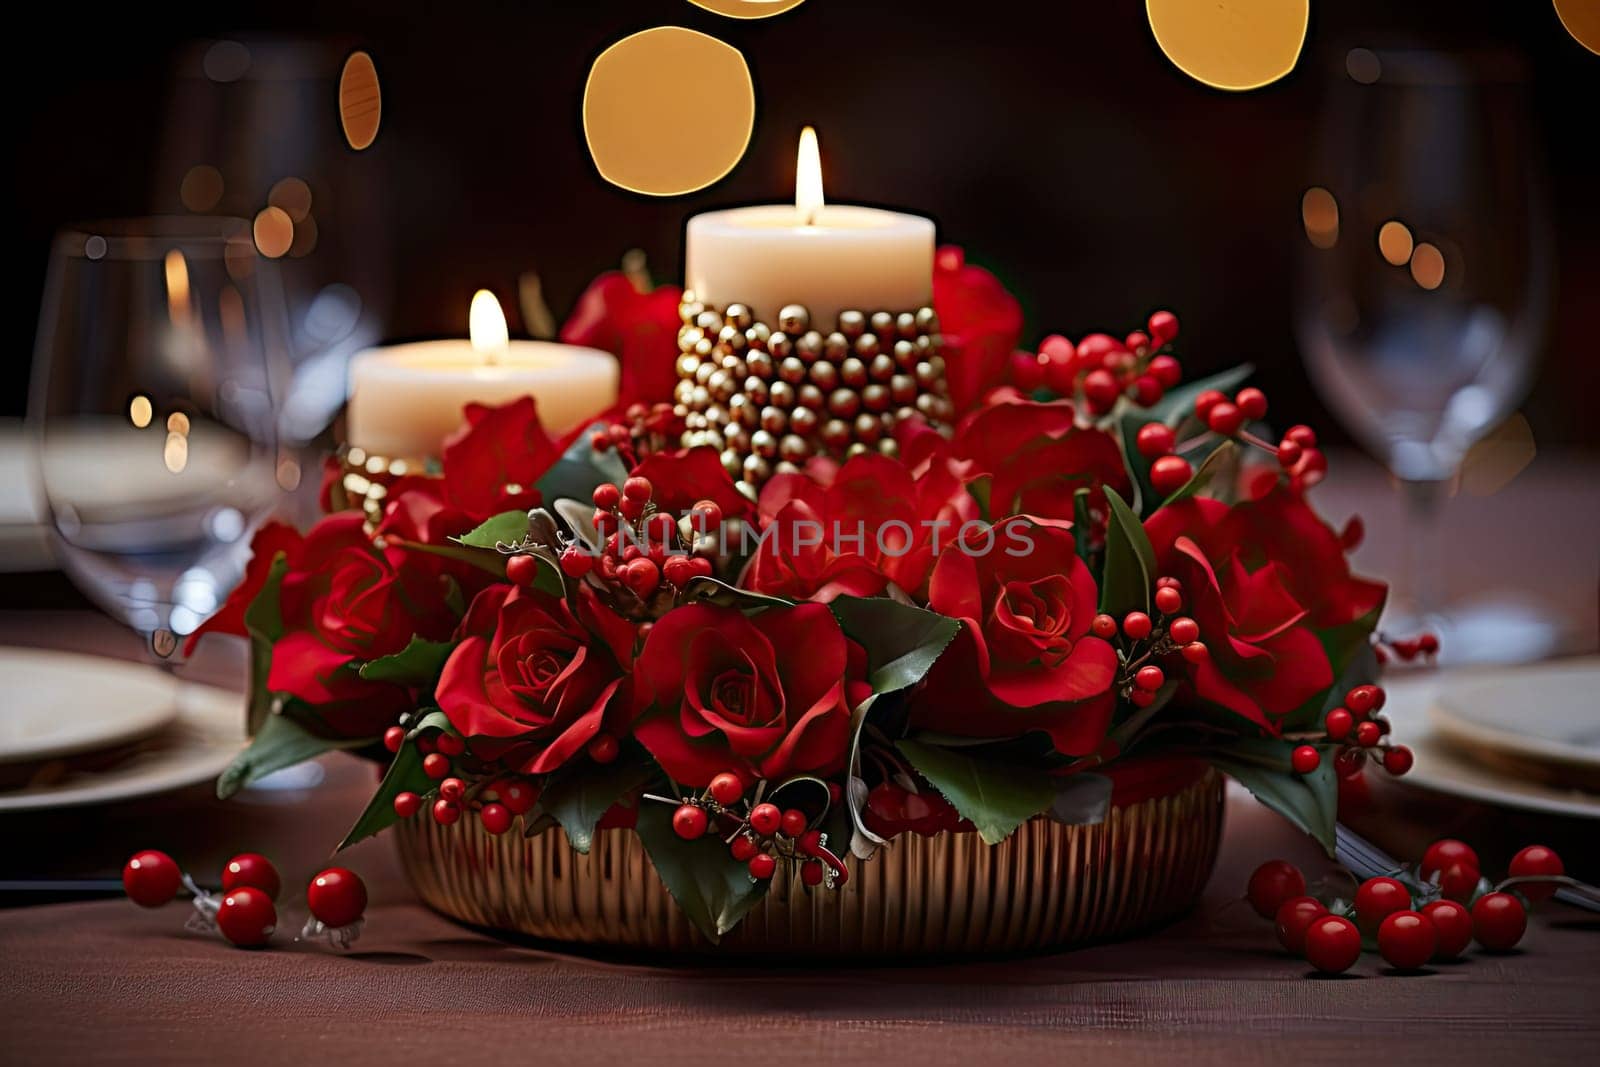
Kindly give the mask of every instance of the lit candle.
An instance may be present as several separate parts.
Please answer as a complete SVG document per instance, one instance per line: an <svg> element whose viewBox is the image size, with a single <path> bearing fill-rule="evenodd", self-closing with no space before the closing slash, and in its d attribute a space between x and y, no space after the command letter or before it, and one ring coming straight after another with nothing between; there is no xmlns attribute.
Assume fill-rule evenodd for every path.
<svg viewBox="0 0 1600 1067"><path fill-rule="evenodd" d="M841 310L908 312L931 304L935 225L925 217L859 206L825 204L815 132L808 126L802 133L797 169L795 204L753 206L700 214L688 220L685 283L698 300L719 308L737 302L750 307L760 320L774 324L783 305L798 304L808 308L814 328L829 331Z"/></svg>
<svg viewBox="0 0 1600 1067"><path fill-rule="evenodd" d="M438 456L442 441L461 425L467 403L499 405L530 394L536 399L541 424L551 435L559 435L612 406L617 396L619 370L616 358L600 350L546 342L510 340L503 312L492 294L481 290L474 296L469 315L470 339L438 340L371 349L355 356L350 363L346 443L376 455L394 458Z"/></svg>

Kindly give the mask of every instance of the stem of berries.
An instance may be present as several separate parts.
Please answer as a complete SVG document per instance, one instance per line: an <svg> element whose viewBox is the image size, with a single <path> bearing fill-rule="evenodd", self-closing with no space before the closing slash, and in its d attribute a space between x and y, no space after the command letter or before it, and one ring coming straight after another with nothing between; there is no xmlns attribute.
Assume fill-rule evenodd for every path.
<svg viewBox="0 0 1600 1067"><path fill-rule="evenodd" d="M1388 773L1398 777L1406 773L1413 767L1414 757L1409 747L1388 743L1390 723L1379 714L1386 700L1386 694L1381 686L1363 683L1345 693L1342 705L1329 711L1323 719L1323 739L1340 746L1336 752L1334 766L1340 778L1350 778L1360 773L1370 757L1380 763ZM1294 772L1304 775L1314 772L1321 765L1321 754L1313 745L1303 743L1290 754Z"/></svg>
<svg viewBox="0 0 1600 1067"><path fill-rule="evenodd" d="M1114 690L1125 700L1140 708L1151 706L1166 679L1164 670L1154 660L1177 653L1190 663L1204 662L1210 652L1199 638L1199 626L1193 619L1180 614L1184 606L1182 584L1174 577L1162 577L1157 580L1153 601L1157 614L1155 619L1141 610L1127 613L1120 622L1108 614L1099 614L1091 621L1091 632L1115 645L1119 664Z"/></svg>
<svg viewBox="0 0 1600 1067"><path fill-rule="evenodd" d="M1013 363L1013 375L1019 388L1029 392L1044 386L1063 397L1075 397L1082 409L1097 417L1109 414L1123 395L1141 406L1151 407L1183 379L1180 364L1165 348L1178 335L1178 320L1170 311L1157 311L1147 319L1147 330L1131 332L1121 341L1105 333L1090 334L1075 344L1060 334L1045 338L1036 354L1020 353Z"/></svg>

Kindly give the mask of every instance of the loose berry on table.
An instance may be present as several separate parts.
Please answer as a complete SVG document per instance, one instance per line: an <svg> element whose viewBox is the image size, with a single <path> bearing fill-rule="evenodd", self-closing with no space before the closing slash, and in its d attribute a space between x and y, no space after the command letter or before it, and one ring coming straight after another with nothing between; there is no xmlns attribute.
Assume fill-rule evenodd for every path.
<svg viewBox="0 0 1600 1067"><path fill-rule="evenodd" d="M1326 915L1313 921L1306 929L1304 941L1305 954L1308 962L1319 971L1331 974L1342 973L1355 964L1361 953L1361 935L1354 923L1340 916Z"/></svg>
<svg viewBox="0 0 1600 1067"><path fill-rule="evenodd" d="M1480 945L1492 951L1508 951L1518 945L1526 930L1527 918L1525 908L1518 898L1508 893L1496 892L1487 894L1477 900L1471 908L1474 936Z"/></svg>
<svg viewBox="0 0 1600 1067"><path fill-rule="evenodd" d="M241 853L231 858L224 866L220 884L225 892L245 885L260 890L276 901L281 887L281 880L275 867L266 857L258 853Z"/></svg>
<svg viewBox="0 0 1600 1067"><path fill-rule="evenodd" d="M175 898L182 883L182 873L172 856L157 850L144 850L133 855L124 866L122 880L126 894L134 903L142 907L151 908L162 906Z"/></svg>
<svg viewBox="0 0 1600 1067"><path fill-rule="evenodd" d="M1271 860L1260 865L1251 875L1247 887L1247 898L1255 912L1264 918L1273 918L1285 901L1304 895L1306 886L1305 878L1298 868L1282 860Z"/></svg>
<svg viewBox="0 0 1600 1067"><path fill-rule="evenodd" d="M1284 901L1276 912L1275 927L1279 941L1288 952L1298 956L1304 953L1306 931L1312 922L1329 912L1319 900L1309 896L1297 896Z"/></svg>
<svg viewBox="0 0 1600 1067"><path fill-rule="evenodd" d="M218 929L227 940L238 947L259 947L267 943L276 926L276 912L271 897L257 888L244 886L223 895L215 919Z"/></svg>
<svg viewBox="0 0 1600 1067"><path fill-rule="evenodd" d="M1400 970L1418 970L1434 958L1438 944L1438 936L1431 919L1426 915L1409 909L1390 913L1382 922L1378 931L1378 943L1380 954L1393 967Z"/></svg>

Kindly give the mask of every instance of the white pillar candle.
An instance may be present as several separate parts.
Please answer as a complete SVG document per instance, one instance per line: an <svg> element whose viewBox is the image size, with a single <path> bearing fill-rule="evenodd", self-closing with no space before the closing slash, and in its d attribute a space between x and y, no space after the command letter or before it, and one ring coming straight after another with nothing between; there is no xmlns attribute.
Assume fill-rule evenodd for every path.
<svg viewBox="0 0 1600 1067"><path fill-rule="evenodd" d="M815 135L808 126L803 134L797 170L796 205L761 205L700 214L688 220L685 283L698 300L720 308L736 302L749 306L760 320L774 325L782 305L801 304L809 310L814 328L827 332L842 310L907 312L930 304L935 244L935 223L924 217L861 206L824 204Z"/></svg>
<svg viewBox="0 0 1600 1067"><path fill-rule="evenodd" d="M617 399L619 364L611 354L594 349L546 342L508 340L503 315L491 294L481 291L474 299L471 317L472 339L437 340L377 348L357 354L350 363L346 443L377 455L396 458L438 456L442 442L464 422L463 410L468 403L499 405L532 394L542 426L553 436L567 432L610 407Z"/></svg>

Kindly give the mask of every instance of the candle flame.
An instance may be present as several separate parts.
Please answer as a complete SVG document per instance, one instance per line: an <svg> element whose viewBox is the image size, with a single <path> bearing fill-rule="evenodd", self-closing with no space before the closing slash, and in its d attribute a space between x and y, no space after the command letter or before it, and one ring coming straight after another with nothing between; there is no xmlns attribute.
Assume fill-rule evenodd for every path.
<svg viewBox="0 0 1600 1067"><path fill-rule="evenodd" d="M497 298L489 290L481 289L473 295L469 315L469 334L472 347L490 363L496 362L499 356L509 345L509 336L506 320Z"/></svg>
<svg viewBox="0 0 1600 1067"><path fill-rule="evenodd" d="M814 225L824 205L823 185L817 136L813 127L807 126L802 130L798 149L795 192L797 212L804 225Z"/></svg>

